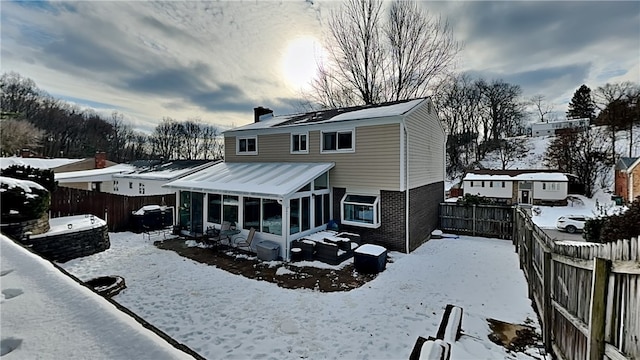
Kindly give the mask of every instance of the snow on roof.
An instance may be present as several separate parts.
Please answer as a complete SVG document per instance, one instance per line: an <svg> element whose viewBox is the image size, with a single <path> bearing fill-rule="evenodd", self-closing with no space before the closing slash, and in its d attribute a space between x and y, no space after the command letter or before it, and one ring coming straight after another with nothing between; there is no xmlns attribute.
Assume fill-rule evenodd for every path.
<svg viewBox="0 0 640 360"><path fill-rule="evenodd" d="M125 173L135 171L135 167L127 164L120 164L100 169L95 169L57 173L54 174L55 180L61 183L81 182L100 181L107 181L112 180L114 174Z"/></svg>
<svg viewBox="0 0 640 360"><path fill-rule="evenodd" d="M216 161L207 161L209 162L197 161L179 160L160 164L152 167L129 173L122 173L113 175L114 178L136 179L157 180L172 180L180 178L184 176L208 167L218 162Z"/></svg>
<svg viewBox="0 0 640 360"><path fill-rule="evenodd" d="M39 184L35 182L27 180L23 180L6 177L0 176L0 184L5 185L8 189L19 187L23 189L27 193L32 193L31 188L41 190L45 190L45 188ZM1 191L5 191L4 187Z"/></svg>
<svg viewBox="0 0 640 360"><path fill-rule="evenodd" d="M463 180L464 181L482 180L493 181L569 181L566 175L562 173L541 172L539 173L525 173L513 176L505 175L497 175L481 174L467 173Z"/></svg>
<svg viewBox="0 0 640 360"><path fill-rule="evenodd" d="M299 114L293 114L268 118L255 123L251 123L237 128L228 130L227 132L233 132L239 130L251 130L271 128L281 126L294 126L302 124L317 124L351 120L367 119L396 116L403 115L424 101L425 97L412 100L396 102L385 104L358 106L348 108L332 109L311 112Z"/></svg>
<svg viewBox="0 0 640 360"><path fill-rule="evenodd" d="M426 99L417 99L393 105L370 108L344 113L322 122L329 122L350 120L385 117L403 115L410 110Z"/></svg>
<svg viewBox="0 0 640 360"><path fill-rule="evenodd" d="M33 158L11 157L0 158L0 168L4 169L14 165L23 166L29 166L33 168L44 169L50 169L77 162L84 160L85 159L75 159L57 158L51 159Z"/></svg>
<svg viewBox="0 0 640 360"><path fill-rule="evenodd" d="M117 308L114 304L78 283L55 267L52 263L41 258L15 243L4 235L0 235L2 283L2 326L3 332L2 356L9 358L34 359L44 356L59 359L84 358L107 359L182 359L190 356L175 348L159 336Z"/></svg>
<svg viewBox="0 0 640 360"><path fill-rule="evenodd" d="M334 167L334 163L229 163L223 162L180 179L164 185L165 187L203 191L283 198L299 189L322 174Z"/></svg>

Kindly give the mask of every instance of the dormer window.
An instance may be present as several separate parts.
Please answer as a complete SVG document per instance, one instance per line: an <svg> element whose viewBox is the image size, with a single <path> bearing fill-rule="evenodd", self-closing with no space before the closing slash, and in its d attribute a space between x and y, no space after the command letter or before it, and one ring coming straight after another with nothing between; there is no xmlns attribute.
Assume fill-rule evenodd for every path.
<svg viewBox="0 0 640 360"><path fill-rule="evenodd" d="M291 137L291 153L308 153L308 135L309 134L306 133L302 134L292 134Z"/></svg>
<svg viewBox="0 0 640 360"><path fill-rule="evenodd" d="M237 155L257 155L257 137L241 137L237 138Z"/></svg>

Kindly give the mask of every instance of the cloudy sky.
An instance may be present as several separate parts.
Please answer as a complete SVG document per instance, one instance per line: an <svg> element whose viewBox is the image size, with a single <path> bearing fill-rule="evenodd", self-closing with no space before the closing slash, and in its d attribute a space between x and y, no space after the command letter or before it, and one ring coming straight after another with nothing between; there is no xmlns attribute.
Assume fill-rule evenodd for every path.
<svg viewBox="0 0 640 360"><path fill-rule="evenodd" d="M328 17L341 3L337 1L317 0L254 1L184 2L101 1L53 2L2 2L0 6L1 72L14 71L35 81L39 87L55 97L108 114L114 110L121 112L136 129L148 132L165 116L181 120L197 118L225 129L253 121L252 109L257 106L271 107L278 116L300 110L301 86L313 73L314 55L322 54L321 45ZM608 82L629 81L640 82L640 2L596 1L532 1L422 2L433 13L447 17L453 26L456 38L465 44L456 69L489 79L499 78L521 86L526 96L543 93L563 113L574 91L582 84L595 88Z"/></svg>

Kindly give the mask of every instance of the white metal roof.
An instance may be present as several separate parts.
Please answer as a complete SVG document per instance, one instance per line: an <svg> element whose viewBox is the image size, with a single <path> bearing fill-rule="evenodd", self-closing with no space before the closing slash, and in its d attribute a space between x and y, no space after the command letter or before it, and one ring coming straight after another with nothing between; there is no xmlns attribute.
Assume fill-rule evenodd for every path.
<svg viewBox="0 0 640 360"><path fill-rule="evenodd" d="M163 186L177 189L245 195L260 197L285 198L316 178L334 167L335 163L231 163L223 162L180 179L169 183Z"/></svg>
<svg viewBox="0 0 640 360"><path fill-rule="evenodd" d="M135 167L127 164L119 164L114 166L98 169L94 169L78 171L73 171L58 173L54 173L55 180L61 183L84 182L92 182L109 181L113 180L113 175L115 174L126 173L135 171Z"/></svg>
<svg viewBox="0 0 640 360"><path fill-rule="evenodd" d="M479 174L469 173L462 179L465 181L477 180L498 181L548 181L565 182L569 180L566 175L562 173L541 172L539 173L525 173L514 176L504 175Z"/></svg>
<svg viewBox="0 0 640 360"><path fill-rule="evenodd" d="M0 158L0 168L4 169L9 167L13 165L24 166L29 166L33 168L42 169L50 169L77 162L84 160L85 159L78 159L56 158L51 159L35 158L9 157Z"/></svg>

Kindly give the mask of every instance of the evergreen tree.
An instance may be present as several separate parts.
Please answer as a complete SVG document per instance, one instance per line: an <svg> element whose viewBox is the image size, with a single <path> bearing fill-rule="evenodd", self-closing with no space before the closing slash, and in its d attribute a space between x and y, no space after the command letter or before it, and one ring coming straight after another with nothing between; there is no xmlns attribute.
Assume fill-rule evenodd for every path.
<svg viewBox="0 0 640 360"><path fill-rule="evenodd" d="M591 96L591 89L583 84L574 94L569 104L567 114L567 118L571 119L586 118L593 119L595 116L595 104Z"/></svg>

